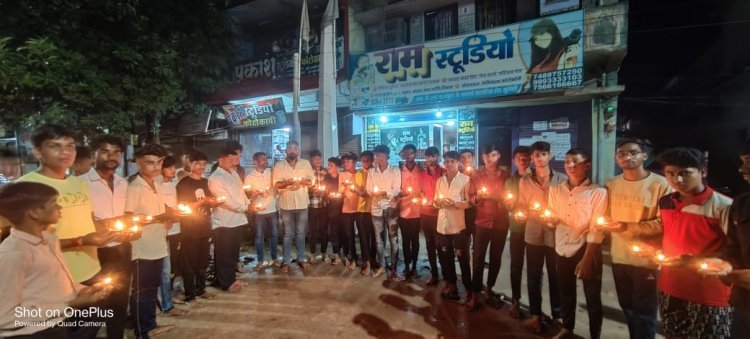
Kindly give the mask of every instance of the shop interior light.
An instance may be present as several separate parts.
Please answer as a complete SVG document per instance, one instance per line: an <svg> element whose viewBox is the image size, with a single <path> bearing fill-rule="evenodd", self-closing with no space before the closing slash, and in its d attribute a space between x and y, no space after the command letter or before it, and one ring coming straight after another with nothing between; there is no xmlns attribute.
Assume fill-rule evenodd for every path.
<svg viewBox="0 0 750 339"><path fill-rule="evenodd" d="M380 118L380 122L383 123L387 123L388 121L388 117L384 115L381 115Z"/></svg>
<svg viewBox="0 0 750 339"><path fill-rule="evenodd" d="M440 111L439 111L435 113L435 117L440 118L442 117L443 113Z"/></svg>
<svg viewBox="0 0 750 339"><path fill-rule="evenodd" d="M289 128L284 128L281 130L287 131L285 132L290 132L291 129Z"/></svg>
<svg viewBox="0 0 750 339"><path fill-rule="evenodd" d="M446 125L449 126L453 126L455 125L455 121L448 121Z"/></svg>

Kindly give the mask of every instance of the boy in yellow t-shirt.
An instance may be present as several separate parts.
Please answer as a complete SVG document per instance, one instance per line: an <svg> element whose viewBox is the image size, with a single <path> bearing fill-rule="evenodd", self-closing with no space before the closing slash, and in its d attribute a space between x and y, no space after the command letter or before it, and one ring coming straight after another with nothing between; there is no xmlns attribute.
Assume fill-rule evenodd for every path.
<svg viewBox="0 0 750 339"><path fill-rule="evenodd" d="M35 182L45 184L54 188L59 192L58 203L62 208L62 216L57 223L51 226L49 230L59 238L65 262L74 280L85 285L90 285L92 279L101 270L97 255L97 248L121 236L116 233L105 230L97 231L93 219L93 209L89 197L87 184L82 180L74 176L68 176L67 171L73 165L76 155L75 135L64 127L55 125L44 125L35 130L32 136L33 150L34 156L41 162L38 171L29 173L19 178L17 182Z"/></svg>

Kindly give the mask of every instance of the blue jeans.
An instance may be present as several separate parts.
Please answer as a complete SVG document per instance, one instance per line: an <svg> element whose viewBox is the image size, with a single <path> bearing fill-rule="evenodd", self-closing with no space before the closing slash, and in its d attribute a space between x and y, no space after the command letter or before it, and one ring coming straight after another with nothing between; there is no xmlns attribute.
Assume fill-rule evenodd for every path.
<svg viewBox="0 0 750 339"><path fill-rule="evenodd" d="M264 260L264 254L265 250L264 243L264 237L269 227L271 232L270 243L270 252L272 260L277 260L278 232L278 217L276 212L263 214L256 214L254 217L254 223L256 227L256 234L255 245L256 247L258 264L262 264Z"/></svg>
<svg viewBox="0 0 750 339"><path fill-rule="evenodd" d="M658 296L657 291L657 272L653 269L646 268L623 264L613 264L612 269L619 303L626 317L629 331L631 338L638 338L651 339L655 338L657 326Z"/></svg>
<svg viewBox="0 0 750 339"><path fill-rule="evenodd" d="M161 283L159 288L159 292L161 300L160 306L162 312L166 312L174 308L172 297L171 273L171 269L170 254L163 258L163 262L161 274Z"/></svg>
<svg viewBox="0 0 750 339"><path fill-rule="evenodd" d="M136 338L149 338L148 331L157 327L156 314L158 288L160 284L160 273L163 269L163 259L150 260L138 259L133 261L133 280L131 288L130 301L130 311L133 318L134 326L134 330Z"/></svg>
<svg viewBox="0 0 750 339"><path fill-rule="evenodd" d="M305 239L308 220L308 209L286 210L281 209L280 211L284 228L283 250L284 252L284 263L288 265L291 261L291 256L292 236L295 236L295 243L297 250L297 262L301 263L306 261L305 252Z"/></svg>

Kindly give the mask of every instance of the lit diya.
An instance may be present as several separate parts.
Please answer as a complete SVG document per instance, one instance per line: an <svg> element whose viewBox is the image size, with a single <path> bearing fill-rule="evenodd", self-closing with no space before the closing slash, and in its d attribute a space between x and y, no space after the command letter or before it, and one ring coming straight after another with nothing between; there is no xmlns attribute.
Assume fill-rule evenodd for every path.
<svg viewBox="0 0 750 339"><path fill-rule="evenodd" d="M139 216L135 216L132 218L132 222L136 223L141 221L141 218Z"/></svg>
<svg viewBox="0 0 750 339"><path fill-rule="evenodd" d="M216 201L220 203L222 203L226 201L226 197L224 196L220 196L216 198Z"/></svg>
<svg viewBox="0 0 750 339"><path fill-rule="evenodd" d="M523 220L527 217L526 216L523 212L523 211L518 210L515 214L514 212L514 218L517 220Z"/></svg>
<svg viewBox="0 0 750 339"><path fill-rule="evenodd" d="M514 197L513 193L509 192L508 192L505 197L505 200L507 201L511 201L515 198Z"/></svg>
<svg viewBox="0 0 750 339"><path fill-rule="evenodd" d="M117 220L111 230L114 231L122 231L125 229L125 225L121 220Z"/></svg>
<svg viewBox="0 0 750 339"><path fill-rule="evenodd" d="M407 193L410 194L414 191L413 190L411 186L409 187L407 187Z"/></svg>
<svg viewBox="0 0 750 339"><path fill-rule="evenodd" d="M329 194L329 197L333 199L337 199L341 197L341 194L338 192L333 192Z"/></svg>
<svg viewBox="0 0 750 339"><path fill-rule="evenodd" d="M604 230L613 230L619 228L619 223L614 222L610 222L608 219L603 216L601 216L596 219L597 228Z"/></svg>
<svg viewBox="0 0 750 339"><path fill-rule="evenodd" d="M482 186L479 192L480 197L481 196L485 196L488 194L488 190L487 187Z"/></svg>
<svg viewBox="0 0 750 339"><path fill-rule="evenodd" d="M146 216L145 220L148 222L152 222L154 219L154 217L150 215Z"/></svg>
<svg viewBox="0 0 750 339"><path fill-rule="evenodd" d="M472 166L466 166L465 168L465 172L471 172L473 170Z"/></svg>
<svg viewBox="0 0 750 339"><path fill-rule="evenodd" d="M113 279L112 278L108 276L103 279L102 279L101 283L105 285L111 285L113 281Z"/></svg>
<svg viewBox="0 0 750 339"><path fill-rule="evenodd" d="M130 228L130 230L131 232L136 233L140 231L141 230L139 226L137 225L135 225Z"/></svg>
<svg viewBox="0 0 750 339"><path fill-rule="evenodd" d="M178 213L183 216L192 214L192 210L188 205L184 204L179 204L177 207ZM217 201L223 202L223 200L219 200L223 197L219 197L218 199L217 197Z"/></svg>
<svg viewBox="0 0 750 339"><path fill-rule="evenodd" d="M549 209L545 209L542 214L542 216L544 219L548 219L552 217L552 213Z"/></svg>
<svg viewBox="0 0 750 339"><path fill-rule="evenodd" d="M532 205L531 210L533 210L537 211L541 210L541 204L538 202L534 202Z"/></svg>
<svg viewBox="0 0 750 339"><path fill-rule="evenodd" d="M422 205L429 205L429 201L425 198L423 198L422 201Z"/></svg>
<svg viewBox="0 0 750 339"><path fill-rule="evenodd" d="M418 203L418 199L416 198L412 198L411 201L412 204L416 204Z"/></svg>
<svg viewBox="0 0 750 339"><path fill-rule="evenodd" d="M252 188L253 187L249 184L245 184L247 185L243 185L243 190L248 191L250 191Z"/></svg>
<svg viewBox="0 0 750 339"><path fill-rule="evenodd" d="M718 276L719 275L726 275L732 271L732 267L730 263L718 258L710 258L699 261L698 266L698 270L701 274Z"/></svg>

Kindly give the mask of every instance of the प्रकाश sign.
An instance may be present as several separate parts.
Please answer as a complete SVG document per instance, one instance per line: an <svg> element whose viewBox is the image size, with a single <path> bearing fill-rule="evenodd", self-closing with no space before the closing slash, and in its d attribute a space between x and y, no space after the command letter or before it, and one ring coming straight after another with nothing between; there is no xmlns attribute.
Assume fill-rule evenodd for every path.
<svg viewBox="0 0 750 339"><path fill-rule="evenodd" d="M583 11L579 10L468 34L419 44L351 56L350 69L351 108L355 110L389 106L419 104L510 95L580 86L583 81L583 43L581 37L583 29Z"/></svg>
<svg viewBox="0 0 750 339"><path fill-rule="evenodd" d="M256 101L235 105L227 105L222 107L227 121L234 127L238 128L249 127L259 127L276 126L284 124L287 122L285 107L281 98L272 98L270 99Z"/></svg>

